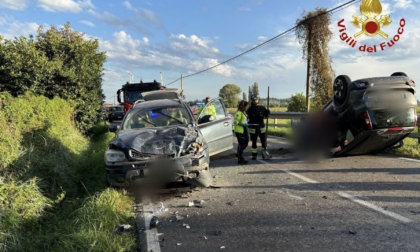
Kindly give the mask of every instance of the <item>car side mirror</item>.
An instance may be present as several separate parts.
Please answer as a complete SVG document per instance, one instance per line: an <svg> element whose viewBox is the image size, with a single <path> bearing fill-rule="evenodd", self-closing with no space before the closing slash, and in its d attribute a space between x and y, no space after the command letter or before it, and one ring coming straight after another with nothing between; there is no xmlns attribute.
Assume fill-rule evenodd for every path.
<svg viewBox="0 0 420 252"><path fill-rule="evenodd" d="M115 124L111 124L109 127L109 131L112 132L116 133L115 132L120 129L120 126Z"/></svg>
<svg viewBox="0 0 420 252"><path fill-rule="evenodd" d="M208 123L209 122L214 121L214 117L211 115L206 115L200 118L199 119L198 124Z"/></svg>

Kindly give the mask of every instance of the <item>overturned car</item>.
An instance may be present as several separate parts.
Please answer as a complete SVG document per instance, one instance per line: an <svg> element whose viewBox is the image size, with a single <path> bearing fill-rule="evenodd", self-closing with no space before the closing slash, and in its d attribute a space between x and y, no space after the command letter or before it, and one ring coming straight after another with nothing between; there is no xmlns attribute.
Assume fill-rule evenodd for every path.
<svg viewBox="0 0 420 252"><path fill-rule="evenodd" d="M181 179L187 183L202 187L208 187L213 180L209 170L210 156L233 148L233 135L231 129L231 119L228 115L222 99L218 98L211 100L206 106L213 105L216 109L216 115L210 115L200 114L196 120L188 106L177 91L151 91L143 94L144 102L136 104L128 112L120 126L110 126L110 131L116 133L116 137L111 141L105 154L106 178L108 186L131 186L152 181L152 183L159 182L163 183L176 181Z"/></svg>
<svg viewBox="0 0 420 252"><path fill-rule="evenodd" d="M368 78L351 81L347 75L341 75L336 78L333 85L334 96L322 109L321 113L311 117L308 121L302 137L298 143L310 150L324 149L328 149L333 156L354 155L373 154L388 149L402 146L403 140L413 131L417 124L417 100L415 96L415 82L403 72L393 73L390 77L382 77Z"/></svg>

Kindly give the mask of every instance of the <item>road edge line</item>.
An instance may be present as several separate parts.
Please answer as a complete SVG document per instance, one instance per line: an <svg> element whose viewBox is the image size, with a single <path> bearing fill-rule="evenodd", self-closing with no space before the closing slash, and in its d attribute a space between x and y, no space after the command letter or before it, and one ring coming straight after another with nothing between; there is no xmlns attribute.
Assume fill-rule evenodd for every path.
<svg viewBox="0 0 420 252"><path fill-rule="evenodd" d="M140 251L144 252L149 251L157 252L161 252L160 244L158 236L158 232L157 228L150 229L150 222L153 216L151 212L152 208L151 207L150 201L147 201L147 199L143 199L142 202L149 202L148 204L142 203L142 213L137 215L137 221L139 236L140 247ZM139 229L142 225L143 229ZM143 232L140 230L144 230Z"/></svg>

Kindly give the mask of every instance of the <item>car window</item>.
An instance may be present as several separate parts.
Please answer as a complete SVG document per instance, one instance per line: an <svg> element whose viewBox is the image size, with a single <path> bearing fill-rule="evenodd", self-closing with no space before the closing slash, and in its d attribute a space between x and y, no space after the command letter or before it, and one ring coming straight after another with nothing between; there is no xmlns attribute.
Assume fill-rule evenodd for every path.
<svg viewBox="0 0 420 252"><path fill-rule="evenodd" d="M146 92L144 91L126 91L126 101L132 103L133 103L138 100L142 100L143 99L142 92Z"/></svg>
<svg viewBox="0 0 420 252"><path fill-rule="evenodd" d="M123 130L131 129L172 126L188 124L191 123L191 118L186 108L182 106L171 106L169 107L160 107L149 109L141 109L131 110L127 115L122 127Z"/></svg>
<svg viewBox="0 0 420 252"><path fill-rule="evenodd" d="M200 116L199 121L201 121L204 117L208 116L212 116L211 117L210 121L214 121L226 118L225 110L220 100L218 98L217 100L211 101L203 110L199 116Z"/></svg>
<svg viewBox="0 0 420 252"><path fill-rule="evenodd" d="M122 113L123 109L122 107L121 107L114 107L114 111L121 111Z"/></svg>
<svg viewBox="0 0 420 252"><path fill-rule="evenodd" d="M371 114L374 119L374 125L373 123L374 128L378 128L401 127L413 127L416 119L415 112L414 108L404 108L406 109L386 110L382 110L372 111Z"/></svg>

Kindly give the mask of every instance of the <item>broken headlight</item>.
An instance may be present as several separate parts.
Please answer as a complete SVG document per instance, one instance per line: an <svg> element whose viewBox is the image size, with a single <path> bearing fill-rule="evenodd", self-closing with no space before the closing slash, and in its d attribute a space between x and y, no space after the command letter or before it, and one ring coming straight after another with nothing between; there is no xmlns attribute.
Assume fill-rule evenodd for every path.
<svg viewBox="0 0 420 252"><path fill-rule="evenodd" d="M117 162L126 160L126 158L124 152L117 150L112 149L108 149L105 154L105 160L108 162Z"/></svg>

